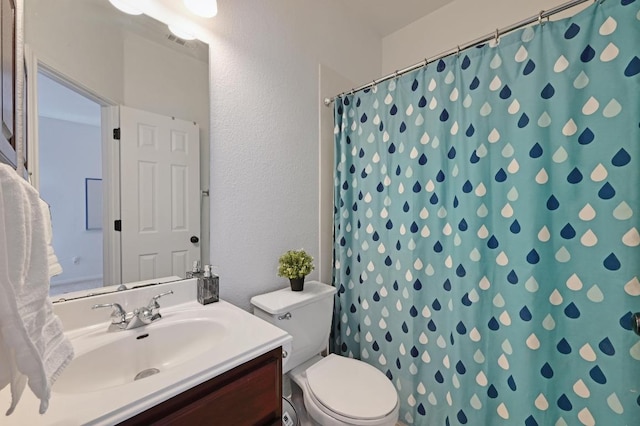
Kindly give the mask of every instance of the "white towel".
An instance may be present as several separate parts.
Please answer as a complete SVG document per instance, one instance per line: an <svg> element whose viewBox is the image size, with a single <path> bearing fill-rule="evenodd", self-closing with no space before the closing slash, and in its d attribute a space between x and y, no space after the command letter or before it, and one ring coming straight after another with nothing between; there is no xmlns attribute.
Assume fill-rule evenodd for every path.
<svg viewBox="0 0 640 426"><path fill-rule="evenodd" d="M47 250L49 277L50 278L54 276L60 275L63 271L62 267L59 263L58 259L51 244L52 244L53 233L52 232L51 217L50 206L42 200L40 202L44 217L45 223L45 238L47 245Z"/></svg>
<svg viewBox="0 0 640 426"><path fill-rule="evenodd" d="M48 235L51 231L49 219L43 210L43 206L37 192L10 167L0 164L0 389L11 384L12 400L7 415L11 414L19 401L26 384L40 400L39 413L47 412L51 391L51 387L61 372L73 357L73 347L64 335L60 321L54 314L48 295L49 289L49 266Z"/></svg>

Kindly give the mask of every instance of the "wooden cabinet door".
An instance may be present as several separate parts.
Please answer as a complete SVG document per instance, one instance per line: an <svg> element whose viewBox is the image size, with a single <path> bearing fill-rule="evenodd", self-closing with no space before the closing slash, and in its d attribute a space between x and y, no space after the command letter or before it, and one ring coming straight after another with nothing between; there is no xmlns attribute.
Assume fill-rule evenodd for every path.
<svg viewBox="0 0 640 426"><path fill-rule="evenodd" d="M274 409L274 402L281 405L281 399L277 393L277 388L273 380L277 373L275 363L268 363L248 372L227 385L184 407L158 421L152 423L152 426L186 425L195 426L224 425L245 425L249 426L270 424L277 419Z"/></svg>
<svg viewBox="0 0 640 426"><path fill-rule="evenodd" d="M282 406L282 351L279 347L170 399L121 423L120 426L229 426L257 426L281 424Z"/></svg>

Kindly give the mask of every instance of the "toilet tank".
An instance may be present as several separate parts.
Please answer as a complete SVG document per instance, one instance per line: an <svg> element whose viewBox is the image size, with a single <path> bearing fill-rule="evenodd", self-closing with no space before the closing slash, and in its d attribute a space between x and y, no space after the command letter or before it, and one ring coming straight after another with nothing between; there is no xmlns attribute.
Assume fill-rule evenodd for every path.
<svg viewBox="0 0 640 426"><path fill-rule="evenodd" d="M283 360L283 374L320 353L327 345L330 332L333 313L334 296L336 289L332 286L315 281L305 282L303 291L295 292L288 287L277 291L255 296L251 300L254 315L271 323L292 335L291 350Z"/></svg>

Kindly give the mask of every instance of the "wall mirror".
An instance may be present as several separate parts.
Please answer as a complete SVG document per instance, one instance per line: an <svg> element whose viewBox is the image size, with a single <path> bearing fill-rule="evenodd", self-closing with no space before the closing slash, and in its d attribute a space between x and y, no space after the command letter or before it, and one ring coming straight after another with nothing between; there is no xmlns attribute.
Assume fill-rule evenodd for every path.
<svg viewBox="0 0 640 426"><path fill-rule="evenodd" d="M193 260L208 259L208 215L208 173L201 174L199 170L208 167L209 119L208 45L198 40L186 40L173 34L166 24L145 15L128 15L114 8L108 0L25 0L25 51L27 67L29 169L33 183L50 206L53 226L53 245L63 272L51 280L51 296L71 292L103 293L106 286L110 290L123 283L143 281L148 285L161 277L174 276L183 277ZM155 146L156 142L181 155L196 156L197 175L189 174L184 164L159 167L155 158L145 157L130 147ZM176 241L175 235L157 236L156 232L162 222L180 232L181 245L187 237L191 252L187 253ZM186 224L197 222L197 234L186 234ZM168 124L165 142L156 119ZM169 257L159 257L153 246L166 248ZM119 128L128 138L114 139L114 128ZM135 123L129 121L129 111L137 114ZM141 155L139 162L131 161L134 155ZM137 249L133 256L126 250ZM137 232L126 232L128 226ZM192 138L193 130L199 143Z"/></svg>

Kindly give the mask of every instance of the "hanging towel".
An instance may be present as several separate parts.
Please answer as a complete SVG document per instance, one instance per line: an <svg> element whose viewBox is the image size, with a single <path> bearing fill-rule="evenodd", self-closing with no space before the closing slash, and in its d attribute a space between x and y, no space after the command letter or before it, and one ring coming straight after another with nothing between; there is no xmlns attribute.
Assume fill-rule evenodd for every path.
<svg viewBox="0 0 640 426"><path fill-rule="evenodd" d="M10 167L0 164L0 390L10 384L13 400L6 415L13 412L27 384L40 402L39 412L43 414L47 410L52 386L59 375L73 357L73 347L64 335L61 322L53 313L52 305L48 297L50 269L49 257L50 219L36 191Z"/></svg>
<svg viewBox="0 0 640 426"><path fill-rule="evenodd" d="M40 199L41 209L42 207L45 223L45 238L47 245L48 270L49 278L59 275L63 272L62 266L60 265L57 257L52 246L52 241L53 235L52 231L50 207L47 203Z"/></svg>

